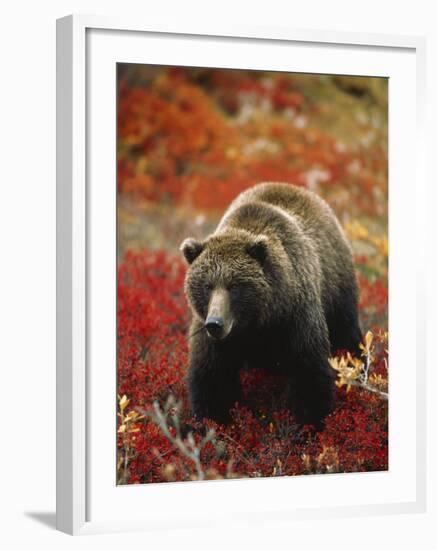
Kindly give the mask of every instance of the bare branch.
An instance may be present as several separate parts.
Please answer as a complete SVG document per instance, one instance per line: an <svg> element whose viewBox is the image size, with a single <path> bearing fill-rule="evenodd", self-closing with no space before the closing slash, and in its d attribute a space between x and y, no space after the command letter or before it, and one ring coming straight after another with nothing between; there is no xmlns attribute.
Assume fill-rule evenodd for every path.
<svg viewBox="0 0 437 550"><path fill-rule="evenodd" d="M156 400L153 404L153 410L147 413L149 417L162 431L165 436L180 452L184 456L192 462L196 470L198 480L205 480L205 473L202 466L200 454L203 447L208 443L214 441L215 435L215 431L210 429L200 442L196 443L193 435L190 431L185 439L182 438L180 426L179 412L181 407L180 402L176 402L173 396L169 396L163 410ZM171 428L172 423L176 433L173 436Z"/></svg>

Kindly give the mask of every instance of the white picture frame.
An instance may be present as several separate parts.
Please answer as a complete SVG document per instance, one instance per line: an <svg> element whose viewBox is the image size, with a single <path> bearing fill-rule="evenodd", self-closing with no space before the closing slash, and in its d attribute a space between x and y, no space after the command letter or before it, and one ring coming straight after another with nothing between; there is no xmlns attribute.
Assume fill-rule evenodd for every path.
<svg viewBox="0 0 437 550"><path fill-rule="evenodd" d="M426 466L425 453L426 413L425 390L426 379L425 334L425 252L417 236L426 230L424 218L418 214L426 207L424 154L423 107L425 64L425 40L420 37L362 34L256 27L196 28L159 27L137 21L90 16L73 15L57 21L57 528L72 535L99 532L187 525L187 518L170 507L162 518L162 506L170 499L176 502L205 502L211 492L220 507L225 502L222 515L192 513L188 525L207 525L214 522L213 516L222 521L252 521L259 517L285 519L425 511L426 500ZM106 494L103 485L110 483L105 476L94 486L97 459L102 472L109 471L112 458L101 434L98 445L105 453L99 456L94 443L97 431L91 426L103 409L102 419L107 418L109 439L114 429L113 417L107 417L107 408L93 409L96 396L93 378L98 371L95 343L106 339L104 324L95 332L95 316L100 315L95 280L102 273L90 268L98 246L103 269L109 266L108 281L112 276L115 235L115 214L113 198L102 199L100 209L96 210L95 194L102 189L90 186L100 154L93 144L95 129L115 105L115 88L106 87L114 61L141 62L138 45L145 36L168 46L156 51L148 50L148 59L160 64L183 64L183 48L174 49L171 41L203 41L210 46L213 66L220 66L220 49L239 44L246 57L256 44L262 59L262 48L292 47L336 48L340 51L360 51L372 57L396 54L383 62L407 70L415 70L411 91L414 103L406 101L413 133L408 144L416 153L415 158L405 159L407 142L396 141L396 132L390 138L390 171L401 179L408 174L414 178L415 208L409 217L416 230L404 233L396 213L406 206L407 197L391 185L390 217L398 221L390 226L390 267L404 272L402 280L393 282L395 292L404 289L406 302L416 320L414 331L397 320L397 304L390 302L390 315L398 322L399 342L407 333L413 333L415 339L405 353L416 364L413 378L414 425L405 428L411 436L407 477L399 494L391 493L394 483L399 484L399 477L387 484L387 495L376 501L355 496L353 504L341 499L329 506L321 499L318 506L287 504L281 500L273 509L255 497L261 492L267 497L279 493L278 484L293 484L293 493L299 494L299 487L310 493L352 492L340 476L310 476L314 478L259 480L251 480L196 483L163 484L149 487L115 487L115 480ZM100 514L90 514L90 509L100 502L115 498L113 489L117 489L120 501L126 502L127 491L148 489L132 501L134 508L147 499L154 511L123 517L114 506L106 516L102 505ZM398 233L409 241L415 255L410 267L397 262L400 250L392 236ZM109 127L104 124L100 156L111 151L115 160L114 134L115 120L109 117ZM115 403L112 380L100 388L106 403ZM91 95L103 90L109 91L101 96L99 111L90 131L90 121L96 104ZM238 500L240 492L245 506L244 512L238 515L229 503ZM365 474L367 485L385 482L378 474ZM391 128L402 130L393 118L400 95L390 108ZM97 74L100 51L110 72ZM327 71L348 72L338 58ZM99 291L114 296L115 279ZM117 42L117 35L128 37L123 48ZM107 315L109 332L116 318ZM108 346L107 357L114 355L115 347ZM107 173L98 176L113 177L113 165ZM105 230L98 231L97 218ZM396 344L391 341L393 351L396 358ZM108 166L116 162L106 157ZM378 74L385 74L382 64ZM90 89L91 80L97 88ZM402 169L400 162L409 163ZM229 66L223 56L223 66Z"/></svg>

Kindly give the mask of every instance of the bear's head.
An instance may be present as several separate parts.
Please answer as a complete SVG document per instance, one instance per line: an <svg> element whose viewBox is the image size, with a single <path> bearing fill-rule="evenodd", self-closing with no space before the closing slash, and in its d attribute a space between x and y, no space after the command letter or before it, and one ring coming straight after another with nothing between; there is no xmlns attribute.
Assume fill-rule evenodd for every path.
<svg viewBox="0 0 437 550"><path fill-rule="evenodd" d="M186 294L193 312L204 326L209 336L214 339L221 340L237 334L249 326L260 322L266 316L272 299L271 282L268 275L270 248L269 238L264 235L254 235L245 231L234 231L213 235L201 242L191 238L185 240L181 245L181 249L189 266L185 283Z"/></svg>

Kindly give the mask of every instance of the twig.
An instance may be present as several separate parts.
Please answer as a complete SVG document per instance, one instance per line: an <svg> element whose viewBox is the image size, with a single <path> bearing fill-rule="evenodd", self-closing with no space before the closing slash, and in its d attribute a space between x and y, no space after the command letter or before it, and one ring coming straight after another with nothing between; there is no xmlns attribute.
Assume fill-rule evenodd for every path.
<svg viewBox="0 0 437 550"><path fill-rule="evenodd" d="M350 380L346 383L349 385L361 388L373 393L377 394L377 395L386 400L388 400L389 396L389 394L370 385L370 384L358 381L352 380Z"/></svg>
<svg viewBox="0 0 437 550"><path fill-rule="evenodd" d="M182 439L180 428L180 423L178 413L179 404L174 402L174 398L170 396L163 411L157 401L153 402L153 412L149 412L148 415L152 421L156 423L162 431L164 435L181 453L184 456L193 462L199 480L204 480L205 476L200 459L200 453L203 447L214 439L215 435L214 430L209 430L205 437L197 445L191 432L188 435L186 439ZM176 435L172 435L168 423L168 415L173 408L177 413L172 415L173 424L176 431Z"/></svg>

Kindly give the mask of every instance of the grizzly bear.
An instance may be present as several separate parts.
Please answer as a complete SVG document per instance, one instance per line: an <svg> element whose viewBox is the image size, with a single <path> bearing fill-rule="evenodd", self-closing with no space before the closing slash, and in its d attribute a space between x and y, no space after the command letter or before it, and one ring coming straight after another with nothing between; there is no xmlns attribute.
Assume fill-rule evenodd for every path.
<svg viewBox="0 0 437 550"><path fill-rule="evenodd" d="M308 190L287 183L261 183L243 192L231 203L213 234L201 242L190 238L182 242L181 249L189 265L185 282L185 292L193 314L189 335L190 360L188 376L189 395L193 414L200 419L206 417L223 424L229 420L229 410L240 398L240 371L243 367L269 369L286 374L289 407L297 422L321 429L325 418L334 408L334 375L328 361L331 352L341 348L357 353L361 337L358 315L358 290L351 250L338 220L326 202Z"/></svg>

